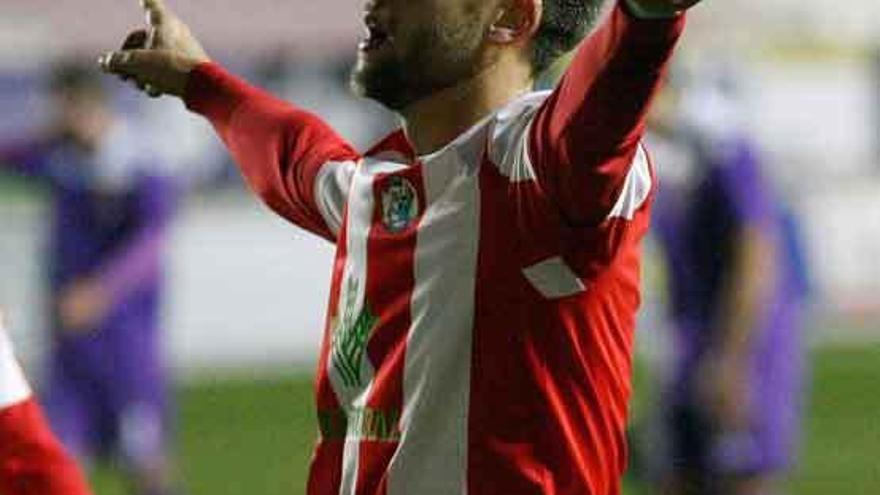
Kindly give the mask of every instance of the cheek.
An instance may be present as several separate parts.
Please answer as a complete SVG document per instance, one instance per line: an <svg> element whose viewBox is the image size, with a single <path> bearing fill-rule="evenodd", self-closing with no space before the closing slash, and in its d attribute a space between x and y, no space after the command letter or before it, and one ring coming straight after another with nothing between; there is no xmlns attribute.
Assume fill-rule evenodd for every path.
<svg viewBox="0 0 880 495"><path fill-rule="evenodd" d="M422 56L428 55L430 59L451 60L467 58L482 41L481 33L475 26L456 22L437 22L426 26L411 36L409 47L416 51L420 51Z"/></svg>
<svg viewBox="0 0 880 495"><path fill-rule="evenodd" d="M412 22L400 22L395 30L395 46L396 58L411 71L432 73L441 72L457 72L460 65L474 62L474 58L485 37L482 29L480 16L476 14L467 15L462 9L462 5L449 2L453 5L422 5L423 9L417 12L413 11L411 15ZM404 16L395 19L402 21Z"/></svg>
<svg viewBox="0 0 880 495"><path fill-rule="evenodd" d="M56 115L57 122L64 127L69 129L77 126L84 118L83 114L74 108L66 107L59 110L59 111Z"/></svg>

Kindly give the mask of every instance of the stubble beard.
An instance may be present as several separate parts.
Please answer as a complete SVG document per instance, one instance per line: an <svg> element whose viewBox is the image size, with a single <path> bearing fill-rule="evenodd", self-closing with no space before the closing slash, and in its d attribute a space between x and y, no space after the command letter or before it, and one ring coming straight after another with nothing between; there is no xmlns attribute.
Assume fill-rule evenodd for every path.
<svg viewBox="0 0 880 495"><path fill-rule="evenodd" d="M456 85L479 72L479 48L482 40L480 27L474 22L453 27L431 25L413 35L406 51L403 55L392 53L380 60L367 61L365 54L360 54L351 75L351 87L356 94L376 101L393 111L400 112L415 103L437 92Z"/></svg>

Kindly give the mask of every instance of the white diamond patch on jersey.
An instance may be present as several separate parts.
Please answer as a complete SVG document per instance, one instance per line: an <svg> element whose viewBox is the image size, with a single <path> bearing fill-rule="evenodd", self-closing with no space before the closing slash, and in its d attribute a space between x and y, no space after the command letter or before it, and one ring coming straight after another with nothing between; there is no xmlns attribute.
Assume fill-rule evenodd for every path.
<svg viewBox="0 0 880 495"><path fill-rule="evenodd" d="M557 256L545 260L523 269L523 273L535 289L548 299L554 299L571 296L585 291L586 287L562 258Z"/></svg>

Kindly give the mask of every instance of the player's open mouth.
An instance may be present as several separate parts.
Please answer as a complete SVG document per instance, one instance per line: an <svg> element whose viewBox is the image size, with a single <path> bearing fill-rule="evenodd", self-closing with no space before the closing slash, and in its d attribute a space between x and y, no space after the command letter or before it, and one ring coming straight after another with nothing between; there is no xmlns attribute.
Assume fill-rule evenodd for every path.
<svg viewBox="0 0 880 495"><path fill-rule="evenodd" d="M392 39L391 35L372 17L368 17L365 20L365 30L364 37L359 45L359 50L366 52L374 51L390 43Z"/></svg>

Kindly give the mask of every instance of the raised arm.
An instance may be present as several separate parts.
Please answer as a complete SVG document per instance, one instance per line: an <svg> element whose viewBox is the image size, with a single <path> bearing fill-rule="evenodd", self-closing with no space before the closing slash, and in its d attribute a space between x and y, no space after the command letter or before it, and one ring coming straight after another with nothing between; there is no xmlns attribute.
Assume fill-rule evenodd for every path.
<svg viewBox="0 0 880 495"><path fill-rule="evenodd" d="M719 295L719 303L713 322L715 339L710 342L712 352L707 355L702 369L705 382L702 392L707 405L714 414L717 425L724 433L735 433L747 422L747 410L744 406L748 401L744 384L748 382L752 353L771 305L776 302L774 293L778 288L783 276L780 248L783 234L781 230L778 207L772 187L762 170L754 149L745 139L735 139L721 144L715 142L714 159L733 222L731 229L732 239L730 265Z"/></svg>
<svg viewBox="0 0 880 495"><path fill-rule="evenodd" d="M134 81L136 85L152 96L167 94L183 98L188 108L206 117L212 124L234 157L249 184L273 210L294 223L333 242L338 232L349 178L359 157L355 150L318 118L243 82L212 62L185 24L165 6L163 0L142 0L147 16L147 28L130 33L121 51L108 53L99 60L104 70Z"/></svg>
<svg viewBox="0 0 880 495"><path fill-rule="evenodd" d="M684 27L684 18L675 2L658 0L620 0L604 23L580 46L562 80L535 117L530 134L529 155L539 179L561 209L564 217L572 224L593 225L602 222L612 210L620 195L626 178L636 158L648 108L661 81L674 47Z"/></svg>
<svg viewBox="0 0 880 495"><path fill-rule="evenodd" d="M97 270L95 276L113 299L122 300L148 283L153 281L160 275L162 250L177 204L177 186L170 177L158 176L145 176L140 180L136 191L139 225L117 251L106 260Z"/></svg>
<svg viewBox="0 0 880 495"><path fill-rule="evenodd" d="M359 157L356 151L319 118L278 99L237 79L216 64L206 63L194 68L184 99L188 108L207 117L232 154L249 184L273 210L294 223L334 242L342 220L342 210L350 178Z"/></svg>
<svg viewBox="0 0 880 495"><path fill-rule="evenodd" d="M107 314L110 309L122 304L133 294L155 282L160 275L163 249L171 220L177 205L177 187L170 178L159 176L144 176L139 181L135 190L138 214L137 226L119 246L92 273L76 279L62 289L59 298L59 315L64 328L73 331L93 329Z"/></svg>
<svg viewBox="0 0 880 495"><path fill-rule="evenodd" d="M42 149L44 144L40 142L23 142L0 146L0 172L9 172L27 177L36 178L42 177L45 173L47 167L47 163L45 155Z"/></svg>

